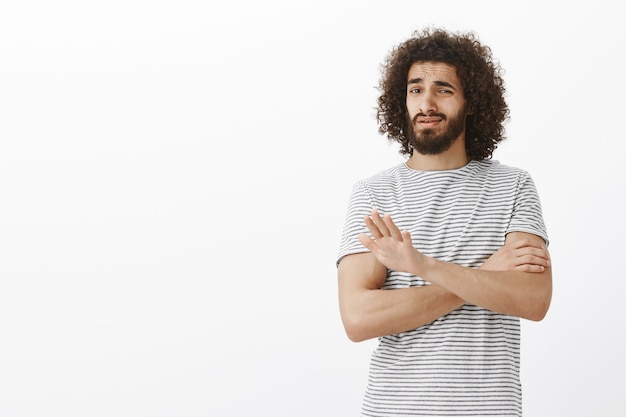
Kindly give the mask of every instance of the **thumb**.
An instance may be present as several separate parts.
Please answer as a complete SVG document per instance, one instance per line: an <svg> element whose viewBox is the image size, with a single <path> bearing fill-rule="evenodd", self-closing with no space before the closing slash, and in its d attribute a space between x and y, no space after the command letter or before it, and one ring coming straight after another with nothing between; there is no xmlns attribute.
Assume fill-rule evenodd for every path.
<svg viewBox="0 0 626 417"><path fill-rule="evenodd" d="M364 233L362 233L358 235L358 237L359 241L368 249L371 251L376 248L376 244L374 240Z"/></svg>

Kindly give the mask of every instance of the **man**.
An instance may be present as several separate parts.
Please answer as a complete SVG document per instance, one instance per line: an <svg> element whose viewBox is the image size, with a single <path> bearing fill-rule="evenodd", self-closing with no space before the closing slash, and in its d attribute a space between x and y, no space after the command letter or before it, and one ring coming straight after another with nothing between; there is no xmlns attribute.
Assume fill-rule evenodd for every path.
<svg viewBox="0 0 626 417"><path fill-rule="evenodd" d="M356 183L352 191L337 260L340 313L347 335L353 342L379 337L379 345L372 355L368 381L362 407L362 416L522 416L520 373L520 318L536 321L544 319L550 304L552 291L551 265L547 245L548 239L536 188L528 172L493 161L491 155L503 137L503 125L509 116L500 66L493 61L490 49L480 43L474 33L452 33L439 29L425 29L392 50L383 68L377 114L381 133L398 142L407 161Z"/></svg>

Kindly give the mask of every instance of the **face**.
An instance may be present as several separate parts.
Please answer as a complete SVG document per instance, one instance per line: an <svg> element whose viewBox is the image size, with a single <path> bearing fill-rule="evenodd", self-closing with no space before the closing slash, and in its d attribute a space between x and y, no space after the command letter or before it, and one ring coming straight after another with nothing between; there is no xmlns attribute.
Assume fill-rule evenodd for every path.
<svg viewBox="0 0 626 417"><path fill-rule="evenodd" d="M465 133L466 107L461 82L457 76L455 67L447 64L434 62L416 62L411 67L408 74L406 104L408 113L409 139L414 150L421 154L428 155L439 154L448 150L457 139L463 138Z"/></svg>

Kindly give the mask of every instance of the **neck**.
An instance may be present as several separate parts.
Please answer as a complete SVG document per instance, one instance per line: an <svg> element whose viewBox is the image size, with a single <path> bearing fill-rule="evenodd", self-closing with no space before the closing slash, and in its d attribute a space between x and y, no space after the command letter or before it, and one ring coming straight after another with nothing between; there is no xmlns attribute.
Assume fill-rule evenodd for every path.
<svg viewBox="0 0 626 417"><path fill-rule="evenodd" d="M407 162L407 164L411 169L423 171L446 170L457 169L466 165L471 161L465 150L465 144L464 140L456 140L453 144L450 149L442 153L433 155L418 154L415 150Z"/></svg>

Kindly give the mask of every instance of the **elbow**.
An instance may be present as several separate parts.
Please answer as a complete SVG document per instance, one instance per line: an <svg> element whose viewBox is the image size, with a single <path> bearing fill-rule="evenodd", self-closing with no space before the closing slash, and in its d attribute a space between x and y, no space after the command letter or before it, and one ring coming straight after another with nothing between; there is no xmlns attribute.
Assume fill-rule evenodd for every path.
<svg viewBox="0 0 626 417"><path fill-rule="evenodd" d="M349 340L355 343L357 343L362 342L371 338L371 337L365 335L364 333L360 332L350 332L346 331L347 336Z"/></svg>
<svg viewBox="0 0 626 417"><path fill-rule="evenodd" d="M547 313L547 311L543 312L534 312L531 314L527 315L527 317L526 318L531 321L537 322L542 321L545 317Z"/></svg>
<svg viewBox="0 0 626 417"><path fill-rule="evenodd" d="M363 337L361 333L346 329L346 334L349 340L356 343L361 342L367 339L368 338Z"/></svg>
<svg viewBox="0 0 626 417"><path fill-rule="evenodd" d="M551 300L551 294L548 295L537 301L533 304L533 308L528 311L525 318L532 321L538 322L543 320L546 316L550 306Z"/></svg>
<svg viewBox="0 0 626 417"><path fill-rule="evenodd" d="M549 309L549 303L544 303L534 310L531 315L529 315L528 319L532 321L538 322L543 320L547 314L547 313Z"/></svg>
<svg viewBox="0 0 626 417"><path fill-rule="evenodd" d="M350 341L355 342L361 342L371 338L373 337L369 333L369 328L366 324L366 320L359 316L354 314L344 314L342 317L343 324L346 335Z"/></svg>
<svg viewBox="0 0 626 417"><path fill-rule="evenodd" d="M524 318L537 322L542 321L546 316L550 307L552 296L552 286L551 273L550 275L550 279L545 281L545 285L541 286L536 292L532 301L528 303L528 308Z"/></svg>

